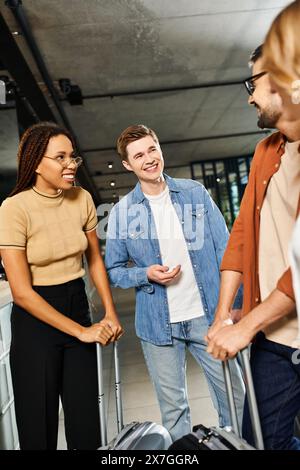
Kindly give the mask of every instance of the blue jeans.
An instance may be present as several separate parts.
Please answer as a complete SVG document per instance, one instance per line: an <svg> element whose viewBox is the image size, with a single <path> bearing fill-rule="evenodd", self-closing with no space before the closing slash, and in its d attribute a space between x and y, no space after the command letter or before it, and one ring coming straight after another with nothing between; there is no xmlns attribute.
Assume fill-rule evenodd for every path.
<svg viewBox="0 0 300 470"><path fill-rule="evenodd" d="M142 346L147 366L158 397L163 424L169 431L173 441L191 432L191 421L187 395L186 374L186 347L203 368L208 383L214 406L218 413L220 426L230 425L230 418L221 362L216 360L206 352L207 345L204 339L208 329L208 325L205 315L191 320L172 324L172 345L158 346L142 340ZM235 362L231 361L230 365L238 415L241 422L244 403L244 389L240 371Z"/></svg>
<svg viewBox="0 0 300 470"><path fill-rule="evenodd" d="M300 440L293 436L295 418L300 409L300 365L299 360L300 354L297 354L293 364L292 357L293 353L297 350L266 339L261 332L257 337L251 349L251 367L261 423L265 448L272 450L300 450ZM254 445L250 418L247 400L246 399L243 422L243 437L250 443Z"/></svg>

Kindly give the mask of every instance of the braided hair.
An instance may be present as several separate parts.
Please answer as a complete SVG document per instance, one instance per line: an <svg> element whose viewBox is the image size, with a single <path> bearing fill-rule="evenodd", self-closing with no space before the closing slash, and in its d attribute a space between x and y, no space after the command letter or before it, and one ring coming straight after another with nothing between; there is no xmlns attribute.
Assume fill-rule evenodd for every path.
<svg viewBox="0 0 300 470"><path fill-rule="evenodd" d="M19 145L17 158L18 160L18 165L17 184L9 196L12 196L33 186L35 182L36 176L35 170L36 170L44 155L50 138L59 135L64 135L70 139L74 149L75 147L75 141L69 131L52 122L40 122L28 128L23 134Z"/></svg>

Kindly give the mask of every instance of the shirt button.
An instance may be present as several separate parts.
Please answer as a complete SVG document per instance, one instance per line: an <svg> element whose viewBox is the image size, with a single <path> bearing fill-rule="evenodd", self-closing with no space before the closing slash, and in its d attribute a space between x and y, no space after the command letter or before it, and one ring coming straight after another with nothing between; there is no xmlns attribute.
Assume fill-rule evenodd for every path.
<svg viewBox="0 0 300 470"><path fill-rule="evenodd" d="M259 211L260 210L260 206L257 206L257 210Z"/></svg>
<svg viewBox="0 0 300 470"><path fill-rule="evenodd" d="M198 265L194 264L194 268L198 267L196 266Z"/></svg>
<svg viewBox="0 0 300 470"><path fill-rule="evenodd" d="M255 302L259 302L259 298L257 296L255 299Z"/></svg>
<svg viewBox="0 0 300 470"><path fill-rule="evenodd" d="M279 164L277 162L275 165L275 168L278 168L279 166Z"/></svg>
<svg viewBox="0 0 300 470"><path fill-rule="evenodd" d="M266 185L267 183L266 179L265 181L264 179L263 184Z"/></svg>

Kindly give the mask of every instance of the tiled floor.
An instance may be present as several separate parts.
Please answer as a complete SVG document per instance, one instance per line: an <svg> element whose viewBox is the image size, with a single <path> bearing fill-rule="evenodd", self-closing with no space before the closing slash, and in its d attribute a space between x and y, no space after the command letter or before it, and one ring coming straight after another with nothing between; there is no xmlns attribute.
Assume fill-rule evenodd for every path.
<svg viewBox="0 0 300 470"><path fill-rule="evenodd" d="M134 317L133 313L134 299L132 291L122 292L114 289L114 296L122 323L126 332L119 343L119 353L121 369L122 389L124 412L124 422L149 420L161 423L160 413L155 393L147 372L139 341L135 334L134 327ZM188 354L187 376L192 420L193 424L202 423L209 426L217 424L217 415L214 409L210 398L207 384L203 372L190 354ZM104 376L107 393L106 405L108 421L108 439L110 440L117 432L115 413L114 378L112 347L104 348ZM61 413L58 444L58 449L66 449L64 430L63 413Z"/></svg>

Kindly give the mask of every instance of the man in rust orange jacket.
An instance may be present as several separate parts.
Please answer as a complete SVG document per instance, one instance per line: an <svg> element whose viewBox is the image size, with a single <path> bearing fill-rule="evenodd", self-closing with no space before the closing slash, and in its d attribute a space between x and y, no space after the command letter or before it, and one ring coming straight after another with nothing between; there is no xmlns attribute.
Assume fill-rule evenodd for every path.
<svg viewBox="0 0 300 470"><path fill-rule="evenodd" d="M251 365L261 421L265 447L271 449L289 449L300 450L300 440L293 436L294 419L300 409L300 364L298 352L293 346L297 335L297 320L288 255L288 247L299 209L300 179L300 122L287 123L283 120L281 97L272 89L268 74L263 70L262 49L260 46L252 55L253 75L245 83L250 96L248 102L258 109L258 125L262 128L276 128L280 130L260 142L257 146L251 167L249 181L242 201L239 215L236 220L221 265L222 276L219 300L214 323L207 334L208 350L214 357L222 360L233 357L255 338L251 350ZM242 316L239 322L226 327L224 321L230 319L230 310L236 291L242 281L244 286L244 300ZM243 423L243 434L246 439L253 443L248 407L246 402Z"/></svg>

